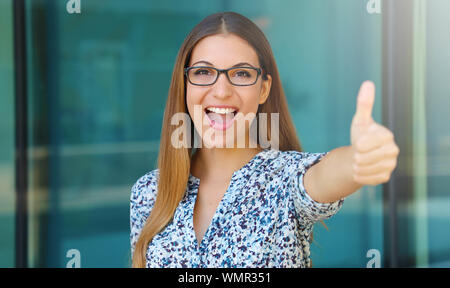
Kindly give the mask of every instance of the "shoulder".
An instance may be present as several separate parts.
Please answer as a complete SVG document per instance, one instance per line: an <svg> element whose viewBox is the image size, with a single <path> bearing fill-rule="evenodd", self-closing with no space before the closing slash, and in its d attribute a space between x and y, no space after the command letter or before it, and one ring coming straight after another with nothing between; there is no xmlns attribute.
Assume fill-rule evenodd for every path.
<svg viewBox="0 0 450 288"><path fill-rule="evenodd" d="M136 209L143 208L150 208L154 203L156 199L157 190L158 182L158 178L159 174L158 169L155 169L138 178L134 184L131 189L131 197L130 195L131 206Z"/></svg>
<svg viewBox="0 0 450 288"><path fill-rule="evenodd" d="M300 172L298 171L304 172L311 166L320 161L328 152L315 152L317 153L310 152L290 151L268 150L268 158L270 158L270 167L281 169L286 172Z"/></svg>
<svg viewBox="0 0 450 288"><path fill-rule="evenodd" d="M138 178L134 184L131 189L130 206L130 231L131 251L131 255L133 255L135 246L142 227L144 227L146 220L148 217L156 199L157 184L158 174L158 170L153 170Z"/></svg>

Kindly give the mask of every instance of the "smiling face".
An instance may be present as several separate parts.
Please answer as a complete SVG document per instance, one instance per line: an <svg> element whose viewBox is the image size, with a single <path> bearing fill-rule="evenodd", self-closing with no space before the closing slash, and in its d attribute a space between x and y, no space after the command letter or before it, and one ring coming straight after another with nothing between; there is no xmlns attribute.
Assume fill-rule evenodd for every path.
<svg viewBox="0 0 450 288"><path fill-rule="evenodd" d="M236 133L232 140L227 139L229 133L235 133L235 121L241 116L256 114L259 104L263 104L269 95L271 83L271 76L267 75L268 79L264 80L259 76L255 84L250 86L235 86L231 84L225 74L221 74L216 82L208 86L196 86L186 80L186 100L188 110L195 127L203 142L208 147L236 147ZM241 67L250 67L261 68L256 52L245 40L233 34L219 34L206 37L198 42L193 50L188 67L197 66L207 66L222 69L227 69L237 65ZM238 71L235 77L244 77L246 72ZM245 135L248 135L249 125L245 125ZM197 72L207 74L207 70ZM193 113L200 110L202 113Z"/></svg>

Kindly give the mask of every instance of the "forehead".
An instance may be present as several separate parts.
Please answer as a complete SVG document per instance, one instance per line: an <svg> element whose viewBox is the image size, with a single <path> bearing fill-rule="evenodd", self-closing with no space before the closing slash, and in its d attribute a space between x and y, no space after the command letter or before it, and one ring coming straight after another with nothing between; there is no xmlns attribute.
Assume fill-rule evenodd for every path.
<svg viewBox="0 0 450 288"><path fill-rule="evenodd" d="M245 40L233 34L219 34L217 35L207 36L197 43L192 52L189 66L199 61L208 61L218 68L226 68L241 62L247 62L257 67L259 66L258 56L252 46Z"/></svg>

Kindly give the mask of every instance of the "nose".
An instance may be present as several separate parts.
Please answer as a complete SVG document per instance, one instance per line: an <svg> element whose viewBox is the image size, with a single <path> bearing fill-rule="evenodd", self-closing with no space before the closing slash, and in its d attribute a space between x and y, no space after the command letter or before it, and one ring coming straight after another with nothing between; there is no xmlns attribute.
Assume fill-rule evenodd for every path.
<svg viewBox="0 0 450 288"><path fill-rule="evenodd" d="M226 98L232 95L232 85L229 81L226 74L221 72L217 80L213 85L213 93L216 98Z"/></svg>

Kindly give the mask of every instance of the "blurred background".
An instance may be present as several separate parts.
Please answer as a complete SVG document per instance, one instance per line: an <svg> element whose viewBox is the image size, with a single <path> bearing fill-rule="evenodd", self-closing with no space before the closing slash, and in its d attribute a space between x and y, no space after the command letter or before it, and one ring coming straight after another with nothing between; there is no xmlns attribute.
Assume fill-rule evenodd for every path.
<svg viewBox="0 0 450 288"><path fill-rule="evenodd" d="M319 224L315 226L311 255L314 267L450 267L450 75L450 0L262 0L240 1L228 0L164 1L142 0L80 0L80 13L67 8L67 0L0 0L0 267L66 267L72 258L69 251L79 251L81 267L130 267L129 214L130 189L138 178L156 167L161 124L172 70L178 50L190 30L207 15L222 11L234 11L249 17L263 30L272 46L293 118L304 150L311 152L324 152L349 143L351 120L355 110L357 92L362 82L370 78L377 85L374 119L393 130L401 151L397 168L388 184L365 188L347 198L341 211L326 222L328 230Z"/></svg>

